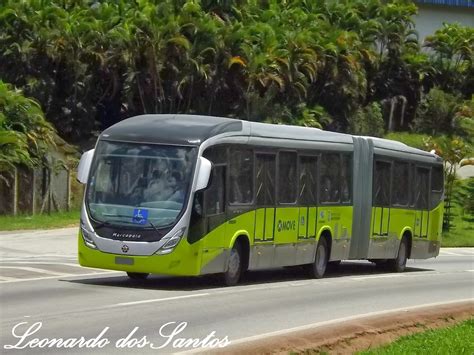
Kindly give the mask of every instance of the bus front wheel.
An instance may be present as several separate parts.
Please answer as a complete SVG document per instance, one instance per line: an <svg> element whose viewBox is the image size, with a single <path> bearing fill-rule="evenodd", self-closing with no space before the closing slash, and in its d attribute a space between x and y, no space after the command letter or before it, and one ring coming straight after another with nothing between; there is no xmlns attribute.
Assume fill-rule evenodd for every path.
<svg viewBox="0 0 474 355"><path fill-rule="evenodd" d="M310 277L313 278L319 279L323 277L325 273L327 267L329 256L329 250L326 238L321 237L319 241L316 251L315 259L314 263L307 265Z"/></svg>
<svg viewBox="0 0 474 355"><path fill-rule="evenodd" d="M127 272L128 277L133 280L144 280L148 278L149 274L147 273L141 273L131 272Z"/></svg>
<svg viewBox="0 0 474 355"><path fill-rule="evenodd" d="M227 266L227 270L224 273L223 277L225 285L232 286L236 285L239 281L241 276L242 270L242 249L239 243L236 243L233 247L230 252L229 261Z"/></svg>
<svg viewBox="0 0 474 355"><path fill-rule="evenodd" d="M388 261L388 265L391 270L395 272L403 272L405 269L408 256L408 244L406 238L403 238L400 243L400 244L397 256L395 259L391 259Z"/></svg>

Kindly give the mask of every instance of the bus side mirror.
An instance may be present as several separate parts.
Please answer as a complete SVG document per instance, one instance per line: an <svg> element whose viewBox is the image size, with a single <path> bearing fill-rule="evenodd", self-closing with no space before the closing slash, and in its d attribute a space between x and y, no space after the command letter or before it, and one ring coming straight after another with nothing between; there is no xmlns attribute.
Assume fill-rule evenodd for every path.
<svg viewBox="0 0 474 355"><path fill-rule="evenodd" d="M198 191L204 189L208 186L209 181L212 168L212 163L207 159L203 157L199 157L199 169L197 178L197 182L194 191Z"/></svg>
<svg viewBox="0 0 474 355"><path fill-rule="evenodd" d="M82 155L78 166L77 179L81 184L86 184L88 179L90 169L94 153L94 149L93 149L86 152Z"/></svg>

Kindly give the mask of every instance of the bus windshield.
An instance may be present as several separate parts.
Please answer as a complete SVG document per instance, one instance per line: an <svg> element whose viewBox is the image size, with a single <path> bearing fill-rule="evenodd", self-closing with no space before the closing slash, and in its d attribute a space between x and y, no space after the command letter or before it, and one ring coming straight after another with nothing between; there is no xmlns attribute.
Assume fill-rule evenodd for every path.
<svg viewBox="0 0 474 355"><path fill-rule="evenodd" d="M134 225L138 227L158 228L168 226L174 223L183 209L189 192L196 153L196 148L172 146L100 141L96 148L94 162L91 168L89 183L85 202L91 217L95 222L118 225Z"/></svg>

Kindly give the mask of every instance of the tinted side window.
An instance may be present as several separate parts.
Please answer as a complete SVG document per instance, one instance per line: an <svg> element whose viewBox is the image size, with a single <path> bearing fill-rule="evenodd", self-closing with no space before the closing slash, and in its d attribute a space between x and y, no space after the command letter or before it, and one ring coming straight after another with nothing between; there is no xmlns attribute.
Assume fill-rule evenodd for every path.
<svg viewBox="0 0 474 355"><path fill-rule="evenodd" d="M381 207L388 207L390 204L390 190L391 168L391 163L379 161L376 161L375 164L373 186L373 205Z"/></svg>
<svg viewBox="0 0 474 355"><path fill-rule="evenodd" d="M351 202L352 190L351 192L352 184L352 160L351 156L347 155L342 155L341 179L341 198L342 202Z"/></svg>
<svg viewBox="0 0 474 355"><path fill-rule="evenodd" d="M275 203L275 155L265 154L256 154L256 200L257 204L263 206L274 205Z"/></svg>
<svg viewBox="0 0 474 355"><path fill-rule="evenodd" d="M299 161L300 166L299 175L299 194L298 198L300 204L305 205L317 205L317 157L305 156L300 156Z"/></svg>
<svg viewBox="0 0 474 355"><path fill-rule="evenodd" d="M218 145L216 146L212 146L206 149L203 154L204 157L209 160L214 164L225 164L227 159L227 147L224 145Z"/></svg>
<svg viewBox="0 0 474 355"><path fill-rule="evenodd" d="M439 166L441 167L433 167L431 171L431 208L433 208L437 206L441 200L443 195L444 185L444 174L443 167Z"/></svg>
<svg viewBox="0 0 474 355"><path fill-rule="evenodd" d="M280 152L279 155L278 186L279 188L279 203L292 203L296 202L297 188L297 181L296 177L297 173L297 154L294 152Z"/></svg>
<svg viewBox="0 0 474 355"><path fill-rule="evenodd" d="M219 165L213 167L211 179L211 183L209 187L205 192L205 202L206 206L205 210L207 215L211 215L223 213L225 208L225 165Z"/></svg>
<svg viewBox="0 0 474 355"><path fill-rule="evenodd" d="M253 199L253 178L254 174L253 172L254 168L253 161L253 151L249 149L231 149L229 157L230 168L229 177L229 202L234 204L245 203L251 203Z"/></svg>
<svg viewBox="0 0 474 355"><path fill-rule="evenodd" d="M409 202L409 163L394 162L393 179L393 185L392 204L400 206L407 206Z"/></svg>
<svg viewBox="0 0 474 355"><path fill-rule="evenodd" d="M340 158L339 154L333 154L329 153L327 154L323 154L321 159L320 176L320 201L324 203L325 202L340 202Z"/></svg>
<svg viewBox="0 0 474 355"><path fill-rule="evenodd" d="M414 189L415 197L415 207L419 209L428 209L429 189L429 178L430 170L426 168L416 167L415 180L415 191Z"/></svg>

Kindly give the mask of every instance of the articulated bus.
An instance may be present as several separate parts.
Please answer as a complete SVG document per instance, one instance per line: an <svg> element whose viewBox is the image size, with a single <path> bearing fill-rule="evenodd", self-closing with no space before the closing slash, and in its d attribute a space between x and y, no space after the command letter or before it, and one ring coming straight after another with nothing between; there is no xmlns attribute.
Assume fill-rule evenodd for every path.
<svg viewBox="0 0 474 355"><path fill-rule="evenodd" d="M245 271L300 265L314 278L323 278L328 264L348 260L366 259L399 272L404 271L407 259L423 259L438 256L440 246L443 210L443 167L441 158L432 153L416 149L395 141L330 132L312 128L251 122L225 118L189 115L142 115L125 120L105 130L100 136L94 149L84 153L79 165L78 180L86 184L78 242L79 263L83 266L124 271L132 279L145 279L149 274L194 276L220 273L226 285L236 285Z"/></svg>

